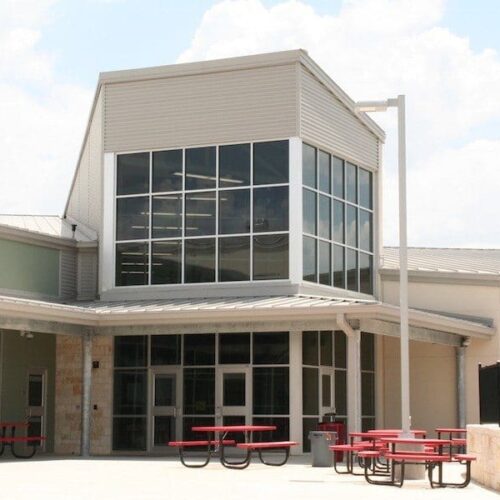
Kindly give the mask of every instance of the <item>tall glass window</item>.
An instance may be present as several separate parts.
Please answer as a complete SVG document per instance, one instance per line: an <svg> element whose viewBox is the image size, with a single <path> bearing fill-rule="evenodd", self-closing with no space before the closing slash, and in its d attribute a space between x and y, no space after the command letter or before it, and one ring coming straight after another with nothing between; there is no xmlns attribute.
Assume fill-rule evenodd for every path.
<svg viewBox="0 0 500 500"><path fill-rule="evenodd" d="M286 140L191 148L117 155L116 183L115 286L128 286L287 279L289 274L288 249L289 215L289 143Z"/></svg>
<svg viewBox="0 0 500 500"><path fill-rule="evenodd" d="M368 294L373 294L373 219L373 174L361 167L303 143L303 279L309 281Z"/></svg>

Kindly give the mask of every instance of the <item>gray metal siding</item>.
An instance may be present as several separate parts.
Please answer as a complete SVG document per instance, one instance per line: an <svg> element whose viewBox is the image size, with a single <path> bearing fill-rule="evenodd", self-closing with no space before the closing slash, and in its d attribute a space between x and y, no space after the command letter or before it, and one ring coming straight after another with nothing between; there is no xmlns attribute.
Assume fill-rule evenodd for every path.
<svg viewBox="0 0 500 500"><path fill-rule="evenodd" d="M101 92L97 101L91 121L89 131L77 169L76 179L71 192L68 206L67 215L80 222L87 225L99 234L101 223L102 199L102 123L103 101L103 92Z"/></svg>
<svg viewBox="0 0 500 500"><path fill-rule="evenodd" d="M123 83L109 83L105 85L105 107L104 148L106 152L151 149L184 145L196 145L287 137L297 135L298 131L297 114L297 77L294 63L278 66L174 77Z"/></svg>
<svg viewBox="0 0 500 500"><path fill-rule="evenodd" d="M97 274L98 270L97 259L97 251L92 252L79 252L77 259L77 300L92 300L96 298L97 290Z"/></svg>
<svg viewBox="0 0 500 500"><path fill-rule="evenodd" d="M342 157L362 165L373 168L379 168L379 140L369 129L316 78L306 69L302 67L300 83L300 134L304 141L308 141L315 145L326 148Z"/></svg>
<svg viewBox="0 0 500 500"><path fill-rule="evenodd" d="M66 251L61 251L60 262L60 297L64 299L74 299L76 296L76 264L77 260L75 251L70 250Z"/></svg>

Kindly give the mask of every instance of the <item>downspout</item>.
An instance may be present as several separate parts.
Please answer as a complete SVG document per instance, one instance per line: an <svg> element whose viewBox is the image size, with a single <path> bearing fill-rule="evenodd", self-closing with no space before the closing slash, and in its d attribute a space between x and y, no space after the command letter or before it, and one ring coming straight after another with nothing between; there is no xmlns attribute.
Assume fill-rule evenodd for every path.
<svg viewBox="0 0 500 500"><path fill-rule="evenodd" d="M346 334L347 338L347 400L348 432L357 432L361 431L361 377L360 354L360 348L361 330L354 330L346 320L344 314L337 314L336 319L338 327Z"/></svg>
<svg viewBox="0 0 500 500"><path fill-rule="evenodd" d="M456 347L457 391L457 419L459 428L466 428L466 398L465 375L465 359L466 349L470 344L470 337L462 337L461 347Z"/></svg>

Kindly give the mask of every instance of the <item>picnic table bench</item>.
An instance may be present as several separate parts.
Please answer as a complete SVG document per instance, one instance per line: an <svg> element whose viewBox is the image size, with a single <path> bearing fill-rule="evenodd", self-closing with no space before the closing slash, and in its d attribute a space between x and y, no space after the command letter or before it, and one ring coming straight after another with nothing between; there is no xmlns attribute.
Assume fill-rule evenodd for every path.
<svg viewBox="0 0 500 500"><path fill-rule="evenodd" d="M42 441L46 440L46 436L16 436L16 428L23 428L27 430L29 427L29 422L19 421L21 422L0 422L0 457L5 451L6 447L10 447L11 452L14 457L21 459L28 459L34 456L38 446ZM30 451L24 454L17 451L15 447L15 443L26 443L31 449ZM7 432L9 428L11 432Z"/></svg>

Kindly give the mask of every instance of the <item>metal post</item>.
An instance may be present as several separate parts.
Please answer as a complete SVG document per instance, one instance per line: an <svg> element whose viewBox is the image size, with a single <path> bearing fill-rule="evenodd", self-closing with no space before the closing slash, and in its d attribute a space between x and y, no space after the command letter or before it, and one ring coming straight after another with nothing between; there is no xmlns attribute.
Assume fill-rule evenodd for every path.
<svg viewBox="0 0 500 500"><path fill-rule="evenodd" d="M466 416L465 383L465 358L466 346L462 345L462 346L456 348L456 355L457 377L457 405L458 427L463 429L466 425Z"/></svg>
<svg viewBox="0 0 500 500"><path fill-rule="evenodd" d="M82 352L83 356L82 363L82 405L81 440L81 457L87 457L90 455L90 438L91 416L91 388L92 366L92 338L91 333L87 332L82 336Z"/></svg>
<svg viewBox="0 0 500 500"><path fill-rule="evenodd" d="M400 273L400 341L401 375L401 407L402 431L403 435L408 435L411 427L410 404L409 330L408 321L408 275L407 252L407 213L406 190L406 144L405 121L405 95L398 95L397 99L398 119L398 162L399 184L399 237L400 243L399 247Z"/></svg>

